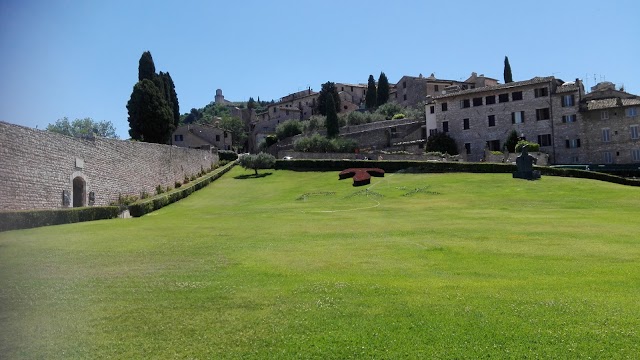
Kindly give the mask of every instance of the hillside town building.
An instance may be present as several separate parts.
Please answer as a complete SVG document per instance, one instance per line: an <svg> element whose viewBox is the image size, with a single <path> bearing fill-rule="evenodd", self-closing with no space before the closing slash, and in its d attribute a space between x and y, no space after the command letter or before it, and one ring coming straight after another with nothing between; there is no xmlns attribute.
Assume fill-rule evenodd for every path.
<svg viewBox="0 0 640 360"><path fill-rule="evenodd" d="M502 151L506 140L512 130L516 131L520 138L538 143L541 151L548 154L552 164L626 163L640 160L640 152L633 150L638 147L637 124L637 108L640 103L637 96L615 90L614 84L601 84L593 88L591 93L586 94L581 80L566 82L551 76L534 78L524 81L460 90L450 87L441 95L430 98L425 106L427 133L446 132L456 141L459 151L470 161L483 161L486 151Z"/></svg>

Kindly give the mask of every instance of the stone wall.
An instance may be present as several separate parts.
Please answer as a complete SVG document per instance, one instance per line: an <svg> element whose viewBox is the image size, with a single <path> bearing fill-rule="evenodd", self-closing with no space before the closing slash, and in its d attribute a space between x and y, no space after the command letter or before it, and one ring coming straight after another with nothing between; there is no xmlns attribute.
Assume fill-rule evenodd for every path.
<svg viewBox="0 0 640 360"><path fill-rule="evenodd" d="M205 169L218 162L218 155L209 151L181 148L165 145L100 138L80 139L6 123L0 121L0 210L43 209L53 209L73 206L74 198L74 178L76 183L76 198L83 205L106 205L118 199L119 194L126 195L139 195L143 192L153 195L157 185L174 187L174 183ZM63 204L63 192L68 193L69 205Z"/></svg>

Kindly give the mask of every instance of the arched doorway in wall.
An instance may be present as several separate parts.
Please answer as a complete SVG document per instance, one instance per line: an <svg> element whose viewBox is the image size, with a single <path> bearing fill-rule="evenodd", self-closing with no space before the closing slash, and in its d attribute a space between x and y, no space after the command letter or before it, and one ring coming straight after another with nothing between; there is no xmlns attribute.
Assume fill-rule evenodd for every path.
<svg viewBox="0 0 640 360"><path fill-rule="evenodd" d="M86 182L82 177L78 176L73 179L73 207L81 207L86 206Z"/></svg>

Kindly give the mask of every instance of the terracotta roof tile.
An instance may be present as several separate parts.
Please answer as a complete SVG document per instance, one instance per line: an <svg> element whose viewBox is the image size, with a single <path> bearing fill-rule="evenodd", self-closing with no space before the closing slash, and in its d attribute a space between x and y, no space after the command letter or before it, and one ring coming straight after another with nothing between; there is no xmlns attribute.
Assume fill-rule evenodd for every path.
<svg viewBox="0 0 640 360"><path fill-rule="evenodd" d="M504 89L508 89L548 82L553 81L555 78L552 76L548 77L535 77L529 80L509 83L505 84L501 84L493 86L480 87L472 89L457 91L434 97L434 99L438 99L457 96L473 94L482 92L486 92Z"/></svg>

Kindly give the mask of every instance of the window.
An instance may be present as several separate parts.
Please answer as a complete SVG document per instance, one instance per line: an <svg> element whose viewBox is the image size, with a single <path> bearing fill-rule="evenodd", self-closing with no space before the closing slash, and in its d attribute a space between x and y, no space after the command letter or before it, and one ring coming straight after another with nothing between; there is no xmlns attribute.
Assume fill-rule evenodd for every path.
<svg viewBox="0 0 640 360"><path fill-rule="evenodd" d="M273 110L273 111L275 114L277 110L278 109L274 107Z"/></svg>
<svg viewBox="0 0 640 360"><path fill-rule="evenodd" d="M495 104L496 102L495 95L490 95L492 96L486 96L485 99L485 104L488 105Z"/></svg>
<svg viewBox="0 0 640 360"><path fill-rule="evenodd" d="M633 161L637 161L636 162L640 161L640 149L634 149L630 152L632 152L632 157Z"/></svg>
<svg viewBox="0 0 640 360"><path fill-rule="evenodd" d="M576 115L574 114L570 115L563 115L562 118L562 122L565 123L571 123L576 121Z"/></svg>
<svg viewBox="0 0 640 360"><path fill-rule="evenodd" d="M509 95L507 94L500 94L498 97L499 103L504 103L509 101Z"/></svg>
<svg viewBox="0 0 640 360"><path fill-rule="evenodd" d="M566 95L562 96L562 107L565 107L574 106L574 95Z"/></svg>
<svg viewBox="0 0 640 360"><path fill-rule="evenodd" d="M406 81L403 81L403 88L406 88Z"/></svg>
<svg viewBox="0 0 640 360"><path fill-rule="evenodd" d="M605 142L609 142L610 140L610 129L606 128L602 129L602 141Z"/></svg>
<svg viewBox="0 0 640 360"><path fill-rule="evenodd" d="M342 91L344 91L344 87L342 85L341 90Z"/></svg>
<svg viewBox="0 0 640 360"><path fill-rule="evenodd" d="M223 133L224 135L225 140L227 137L228 139L228 134L226 131Z"/></svg>
<svg viewBox="0 0 640 360"><path fill-rule="evenodd" d="M631 125L630 127L631 139L636 140L639 138L639 126L637 125Z"/></svg>
<svg viewBox="0 0 640 360"><path fill-rule="evenodd" d="M437 92L439 91L439 85L434 85L434 91Z"/></svg>
<svg viewBox="0 0 640 360"><path fill-rule="evenodd" d="M430 136L433 135L437 134L437 129L430 129L429 134Z"/></svg>
<svg viewBox="0 0 640 360"><path fill-rule="evenodd" d="M489 115L488 118L488 126L491 127L495 126L495 115Z"/></svg>
<svg viewBox="0 0 640 360"><path fill-rule="evenodd" d="M521 112L512 112L512 124L524 123L524 111L519 111Z"/></svg>
<svg viewBox="0 0 640 360"><path fill-rule="evenodd" d="M538 135L538 144L541 146L550 146L552 145L551 134L545 134L543 135Z"/></svg>
<svg viewBox="0 0 640 360"><path fill-rule="evenodd" d="M446 112L448 107L446 102L441 104L441 109L444 113L445 110Z"/></svg>
<svg viewBox="0 0 640 360"><path fill-rule="evenodd" d="M567 148L579 148L580 146L580 139L568 139L564 141Z"/></svg>
<svg viewBox="0 0 640 360"><path fill-rule="evenodd" d="M517 91L519 92L513 92L512 95L512 100L515 101L521 100L523 99L523 95L522 91Z"/></svg>
<svg viewBox="0 0 640 360"><path fill-rule="evenodd" d="M609 119L609 115L607 110L603 110L602 112L601 110L601 120L607 120Z"/></svg>
<svg viewBox="0 0 640 360"><path fill-rule="evenodd" d="M633 117L637 116L637 108L633 107L631 108L627 108L626 111L626 116L629 117Z"/></svg>
<svg viewBox="0 0 640 360"><path fill-rule="evenodd" d="M612 153L607 151L608 152L603 152L603 159L604 163L609 164L613 163L613 157Z"/></svg>
<svg viewBox="0 0 640 360"><path fill-rule="evenodd" d="M460 108L469 108L470 106L470 101L469 99L465 99L460 101Z"/></svg>
<svg viewBox="0 0 640 360"><path fill-rule="evenodd" d="M434 114L435 110L435 106L430 106L430 113L433 114Z"/></svg>
<svg viewBox="0 0 640 360"><path fill-rule="evenodd" d="M489 140L491 141L487 141L487 147L489 151L501 151L500 144L500 140Z"/></svg>
<svg viewBox="0 0 640 360"><path fill-rule="evenodd" d="M474 108L476 106L482 106L483 104L483 98L481 97L476 97L478 98L473 98L473 104Z"/></svg>
<svg viewBox="0 0 640 360"><path fill-rule="evenodd" d="M448 121L443 121L442 126L443 132L445 133L449 132L449 128Z"/></svg>
<svg viewBox="0 0 640 360"><path fill-rule="evenodd" d="M216 135L216 142L219 142L220 140L220 135L218 135L220 134Z"/></svg>
<svg viewBox="0 0 640 360"><path fill-rule="evenodd" d="M537 109L536 112L536 119L539 120L547 120L551 117L550 116L549 108L544 108L542 109Z"/></svg>
<svg viewBox="0 0 640 360"><path fill-rule="evenodd" d="M469 143L465 143L464 145L466 152L466 154L471 154L471 144Z"/></svg>
<svg viewBox="0 0 640 360"><path fill-rule="evenodd" d="M408 100L407 99L407 95L405 93L403 96L404 101Z"/></svg>
<svg viewBox="0 0 640 360"><path fill-rule="evenodd" d="M289 110L286 110L286 111L285 115L289 115Z"/></svg>
<svg viewBox="0 0 640 360"><path fill-rule="evenodd" d="M544 87L542 88L538 88L534 90L534 94L536 98L541 97L548 96L548 88Z"/></svg>
<svg viewBox="0 0 640 360"><path fill-rule="evenodd" d="M183 135L174 135L174 141L183 141Z"/></svg>
<svg viewBox="0 0 640 360"><path fill-rule="evenodd" d="M469 129L469 119L467 118L465 119L463 119L463 129L465 130Z"/></svg>
<svg viewBox="0 0 640 360"><path fill-rule="evenodd" d="M352 93L353 91L354 93L354 87L352 86L350 88Z"/></svg>

